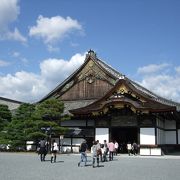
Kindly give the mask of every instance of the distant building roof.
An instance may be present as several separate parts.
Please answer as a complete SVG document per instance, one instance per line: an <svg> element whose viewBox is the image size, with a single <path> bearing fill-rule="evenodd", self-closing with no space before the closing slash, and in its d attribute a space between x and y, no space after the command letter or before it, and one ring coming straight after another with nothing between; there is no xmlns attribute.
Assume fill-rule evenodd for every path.
<svg viewBox="0 0 180 180"><path fill-rule="evenodd" d="M0 97L0 104L3 104L8 106L9 107L9 111L10 109L11 111L16 109L24 102L16 101L18 100L13 100L8 98Z"/></svg>

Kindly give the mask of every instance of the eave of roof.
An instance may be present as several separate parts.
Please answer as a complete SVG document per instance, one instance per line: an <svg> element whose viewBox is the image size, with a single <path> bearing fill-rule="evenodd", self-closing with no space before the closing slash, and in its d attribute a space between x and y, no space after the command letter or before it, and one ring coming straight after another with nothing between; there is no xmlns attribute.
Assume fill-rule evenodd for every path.
<svg viewBox="0 0 180 180"><path fill-rule="evenodd" d="M0 97L0 100L6 101L18 104L22 104L23 102L11 99L3 97Z"/></svg>

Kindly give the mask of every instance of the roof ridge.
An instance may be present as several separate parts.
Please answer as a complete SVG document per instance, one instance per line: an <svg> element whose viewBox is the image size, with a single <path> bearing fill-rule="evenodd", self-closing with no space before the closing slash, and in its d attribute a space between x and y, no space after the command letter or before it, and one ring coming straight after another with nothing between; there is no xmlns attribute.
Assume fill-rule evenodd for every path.
<svg viewBox="0 0 180 180"><path fill-rule="evenodd" d="M153 92L140 85L141 84L134 82L136 81L131 80L128 78L127 78L131 83L137 87L137 85L139 89L140 87L139 91L140 90L144 93L151 96L152 98L158 102L164 103L168 105L174 106L178 106L179 109L180 107L180 103L170 100L160 96Z"/></svg>
<svg viewBox="0 0 180 180"><path fill-rule="evenodd" d="M99 65L103 65L104 68L109 72L117 78L122 77L120 76L125 76L123 74L118 71L110 65L108 64L104 61L98 58L95 59L99 60L97 62L101 64ZM110 71L106 68L108 68L112 71ZM113 70L113 74L112 73Z"/></svg>
<svg viewBox="0 0 180 180"><path fill-rule="evenodd" d="M25 102L18 101L16 100L3 97L0 97L0 100L8 101L21 104Z"/></svg>

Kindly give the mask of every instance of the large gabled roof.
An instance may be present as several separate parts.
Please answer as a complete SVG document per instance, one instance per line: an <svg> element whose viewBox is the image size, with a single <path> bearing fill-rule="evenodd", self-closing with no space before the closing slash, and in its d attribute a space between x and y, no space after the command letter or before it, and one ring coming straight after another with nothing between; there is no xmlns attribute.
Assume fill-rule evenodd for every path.
<svg viewBox="0 0 180 180"><path fill-rule="evenodd" d="M40 102L41 102L51 97L59 91L68 83L83 69L88 62L89 60L93 60L95 64L97 64L100 69L106 73L111 77L116 80L118 76L118 78L123 75L122 74L115 70L104 62L97 58L95 53L93 52L95 51L90 50L86 56L84 63L75 71L67 78L54 89L48 94L39 101Z"/></svg>
<svg viewBox="0 0 180 180"><path fill-rule="evenodd" d="M66 84L72 80L74 76L78 74L83 68L85 66L89 59L92 59L103 71L107 73L116 80L116 82L120 79L124 78L124 75L116 70L112 67L97 57L94 51L90 50L86 56L86 58L83 64L73 73L66 79L53 90L48 94L40 100L40 102L53 96L56 92L61 90ZM131 85L135 88L139 90L139 92L147 96L154 101L158 102L165 105L172 106L176 106L177 110L180 111L180 103L175 102L162 97L152 92L134 81L126 77L126 78Z"/></svg>

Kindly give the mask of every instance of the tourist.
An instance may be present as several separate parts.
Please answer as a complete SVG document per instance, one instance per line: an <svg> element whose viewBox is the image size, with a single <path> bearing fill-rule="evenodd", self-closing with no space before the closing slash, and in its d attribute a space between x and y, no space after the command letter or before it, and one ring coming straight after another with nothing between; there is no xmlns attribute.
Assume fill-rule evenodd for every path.
<svg viewBox="0 0 180 180"><path fill-rule="evenodd" d="M135 155L137 155L138 151L138 146L136 142L134 141L132 145L133 149L132 147L133 153Z"/></svg>
<svg viewBox="0 0 180 180"><path fill-rule="evenodd" d="M107 155L109 150L108 147L107 142L108 141L104 140L103 151L103 161L106 162L107 162Z"/></svg>
<svg viewBox="0 0 180 180"><path fill-rule="evenodd" d="M115 148L114 144L111 139L109 143L108 142L109 154L109 161L112 161L113 159L113 155Z"/></svg>
<svg viewBox="0 0 180 180"><path fill-rule="evenodd" d="M41 163L43 161L45 161L45 157L47 153L47 148L46 150L47 146L46 148L47 144L47 141L43 138L39 143L40 148L39 151Z"/></svg>
<svg viewBox="0 0 180 180"><path fill-rule="evenodd" d="M131 155L132 147L131 143L129 141L127 144L127 149L129 156Z"/></svg>
<svg viewBox="0 0 180 180"><path fill-rule="evenodd" d="M117 156L119 145L117 141L116 140L114 146L115 144L115 150L114 154Z"/></svg>
<svg viewBox="0 0 180 180"><path fill-rule="evenodd" d="M58 149L59 151L58 146L55 140L53 140L51 147L51 164L53 162L53 158L55 163L56 161L56 156Z"/></svg>
<svg viewBox="0 0 180 180"><path fill-rule="evenodd" d="M93 145L91 149L92 149L92 158L93 160L92 167L95 168L95 161L97 163L97 167L99 167L99 160L98 151L97 147L98 149L97 141L93 141Z"/></svg>
<svg viewBox="0 0 180 180"><path fill-rule="evenodd" d="M85 167L86 166L87 160L87 153L86 155L87 147L86 140L85 140L81 143L80 148L79 150L81 154L81 158L79 163L78 164L78 168L81 164L81 162L84 162Z"/></svg>
<svg viewBox="0 0 180 180"><path fill-rule="evenodd" d="M99 140L96 141L97 145L97 153L98 159L100 156L101 163L102 161L102 146L99 142Z"/></svg>

